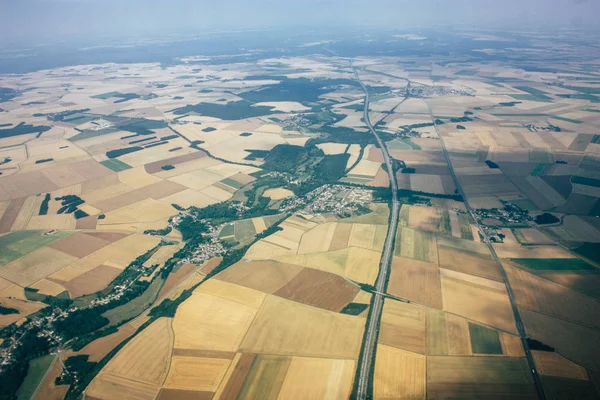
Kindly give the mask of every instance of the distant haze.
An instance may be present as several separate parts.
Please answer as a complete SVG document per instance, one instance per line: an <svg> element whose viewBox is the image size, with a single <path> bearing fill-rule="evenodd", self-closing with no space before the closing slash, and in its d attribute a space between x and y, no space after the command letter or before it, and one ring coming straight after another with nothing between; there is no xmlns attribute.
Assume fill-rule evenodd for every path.
<svg viewBox="0 0 600 400"><path fill-rule="evenodd" d="M103 35L116 36L169 33L188 33L219 29L256 29L276 27L346 27L365 26L387 28L429 27L433 25L487 27L507 27L519 29L569 27L594 27L599 25L597 19L600 14L600 0L344 0L159 0L0 0L0 39L11 40L34 38L82 37Z"/></svg>

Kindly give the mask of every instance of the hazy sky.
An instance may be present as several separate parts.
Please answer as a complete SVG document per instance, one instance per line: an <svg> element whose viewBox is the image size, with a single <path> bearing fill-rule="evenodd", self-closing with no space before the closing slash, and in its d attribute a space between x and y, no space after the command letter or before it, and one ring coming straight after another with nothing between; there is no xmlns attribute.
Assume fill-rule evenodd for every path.
<svg viewBox="0 0 600 400"><path fill-rule="evenodd" d="M552 29L555 25L576 27L583 26L592 27L600 25L597 19L600 14L600 0L357 0L116 0L0 0L0 39L9 40L36 37L44 38L68 35L79 37L102 34L117 35L146 34L168 32L178 32L187 33L204 30L261 28L295 26L339 26L343 27L368 26L395 27L399 28L428 27L439 24L450 25L495 26L509 25L513 27L545 26Z"/></svg>

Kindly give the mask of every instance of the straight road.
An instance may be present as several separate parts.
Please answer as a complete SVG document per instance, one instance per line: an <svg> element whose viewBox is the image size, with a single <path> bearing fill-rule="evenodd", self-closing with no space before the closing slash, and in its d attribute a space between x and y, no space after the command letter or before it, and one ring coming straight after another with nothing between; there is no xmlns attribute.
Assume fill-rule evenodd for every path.
<svg viewBox="0 0 600 400"><path fill-rule="evenodd" d="M387 279L389 275L392 258L392 251L398 224L400 205L398 201L396 177L393 172L392 162L385 144L378 135L371 123L369 115L369 108L370 96L367 88L360 79L357 69L353 67L354 73L357 80L360 84L365 94L364 105L364 120L370 131L374 135L383 154L385 163L387 167L392 193L392 201L391 216L386 239L384 246L380 263L380 270L375 285L376 290L374 294L374 298L367 318L368 324L364 335L363 344L361 351L360 364L358 367L356 380L357 384L356 398L361 400L369 398L369 384L372 379L371 374L375 351L376 340L378 335L380 322Z"/></svg>
<svg viewBox="0 0 600 400"><path fill-rule="evenodd" d="M463 199L467 211L475 222L500 272L506 287L513 312L518 332L522 342L528 364L537 393L539 399L544 400L546 399L540 379L529 347L527 341L527 336L514 296L507 274L487 234L483 229L469 204L468 200L456 175L452 164L443 138L439 131L437 124L435 122L435 116L431 115L437 133L441 143L443 151L448 167L456 188Z"/></svg>

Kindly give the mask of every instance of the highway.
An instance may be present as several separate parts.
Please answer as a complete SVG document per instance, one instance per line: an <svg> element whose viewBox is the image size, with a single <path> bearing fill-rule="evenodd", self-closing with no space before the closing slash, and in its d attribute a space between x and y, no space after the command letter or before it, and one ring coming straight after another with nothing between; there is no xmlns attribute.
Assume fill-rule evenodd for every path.
<svg viewBox="0 0 600 400"><path fill-rule="evenodd" d="M487 234L483 229L469 204L468 200L456 175L452 164L443 138L439 131L437 124L435 122L435 118L432 113L432 118L436 132L440 140L445 158L451 175L458 193L462 196L467 211L475 222L500 272L505 284L513 312L516 325L526 356L528 364L539 400L544 400L546 399L540 379L529 347L527 341L527 336L514 296L507 274Z"/></svg>
<svg viewBox="0 0 600 400"><path fill-rule="evenodd" d="M361 351L360 364L357 371L357 382L356 399L364 400L370 397L369 388L369 384L372 379L371 375L372 365L374 358L376 341L379 330L379 324L381 317L385 290L388 276L390 272L392 257L392 251L398 225L400 205L398 201L397 186L396 178L393 172L393 166L387 148L375 130L371 123L369 115L369 108L370 96L367 88L360 79L357 69L353 67L354 73L357 80L365 93L364 106L364 120L370 131L374 135L383 154L389 177L392 193L392 202L391 215L387 235L380 262L380 269L375 285L376 290L374 296L367 320L368 324L364 335L363 344Z"/></svg>

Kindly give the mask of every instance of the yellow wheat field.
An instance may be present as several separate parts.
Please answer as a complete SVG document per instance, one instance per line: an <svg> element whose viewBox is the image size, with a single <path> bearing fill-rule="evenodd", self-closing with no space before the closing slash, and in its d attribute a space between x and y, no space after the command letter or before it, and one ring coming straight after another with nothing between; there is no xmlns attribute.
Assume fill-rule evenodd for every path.
<svg viewBox="0 0 600 400"><path fill-rule="evenodd" d="M306 356L311 357L326 357L352 359L357 359L361 341L365 319L318 309L274 296L269 295L260 310L250 328L241 346L242 351L257 353Z"/></svg>
<svg viewBox="0 0 600 400"><path fill-rule="evenodd" d="M105 265L121 269L123 269L132 261L137 257L149 250L160 242L160 239L154 236L133 234L106 246L98 251L76 261L67 267L50 276L56 280L68 281L80 275L93 269L99 265Z"/></svg>
<svg viewBox="0 0 600 400"><path fill-rule="evenodd" d="M233 301L196 291L178 309L173 324L175 335L175 347L185 349L200 349L226 351L236 351L244 337L257 312L256 308Z"/></svg>
<svg viewBox="0 0 600 400"><path fill-rule="evenodd" d="M279 399L304 399L308 400L317 399L335 399L342 400L348 398L352 388L352 384L355 366L355 360L309 358L301 357L293 357L279 394Z"/></svg>
<svg viewBox="0 0 600 400"><path fill-rule="evenodd" d="M171 364L168 376L164 385L165 388L174 389L204 391L213 392L217 389L227 370L232 360L224 359L196 357L174 356L171 360Z"/></svg>
<svg viewBox="0 0 600 400"><path fill-rule="evenodd" d="M298 250L298 254L302 254L327 251L333 238L334 233L338 223L327 223L325 224L319 225L308 231L302 236Z"/></svg>
<svg viewBox="0 0 600 400"><path fill-rule="evenodd" d="M155 400L160 390L160 386L140 382L132 381L121 377L103 373L100 373L87 388L85 393L87 399L95 399L110 400L115 398L115 394L118 393L118 398L125 400Z"/></svg>
<svg viewBox="0 0 600 400"><path fill-rule="evenodd" d="M160 318L154 322L135 337L121 349L117 355L110 361L102 371L104 373L139 382L160 386L164 381L168 373L172 350L173 342L173 331L171 326L172 318Z"/></svg>
<svg viewBox="0 0 600 400"><path fill-rule="evenodd" d="M373 388L375 399L426 399L426 357L424 356L380 344L377 347Z"/></svg>
<svg viewBox="0 0 600 400"><path fill-rule="evenodd" d="M373 284L378 273L381 254L382 253L355 247L352 247L340 250L328 252L293 255L279 255L273 258L279 261L308 267L336 274L360 282Z"/></svg>

